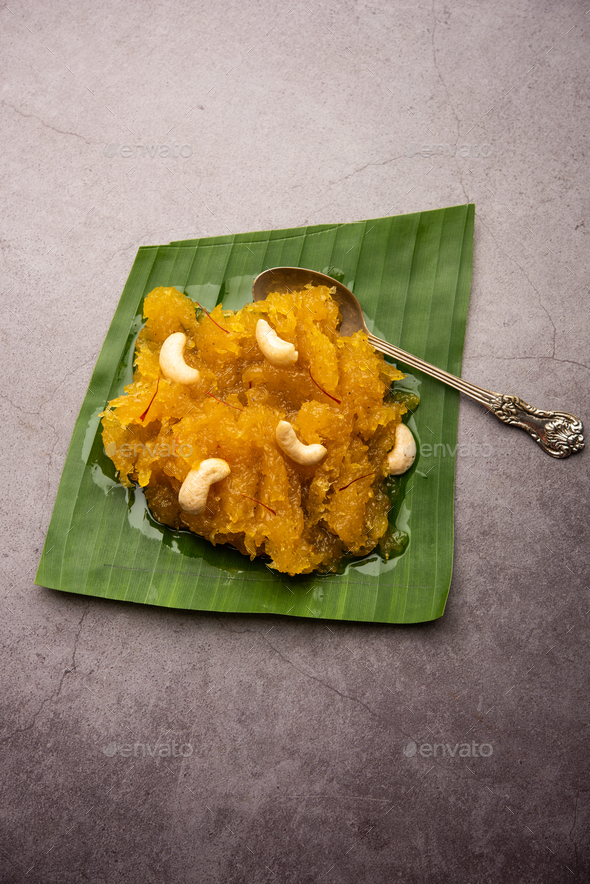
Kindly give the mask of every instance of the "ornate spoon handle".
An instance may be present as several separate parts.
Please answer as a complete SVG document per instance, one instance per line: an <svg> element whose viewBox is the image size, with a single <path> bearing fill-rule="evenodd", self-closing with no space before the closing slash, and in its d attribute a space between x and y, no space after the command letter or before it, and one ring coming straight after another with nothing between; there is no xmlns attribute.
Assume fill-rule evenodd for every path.
<svg viewBox="0 0 590 884"><path fill-rule="evenodd" d="M540 410L529 405L517 396L497 393L481 388L432 365L370 334L368 338L372 346L379 351L398 359L456 389L480 403L504 423L522 428L533 437L546 452L555 458L563 458L580 451L584 448L583 425L574 415L564 412L551 412Z"/></svg>

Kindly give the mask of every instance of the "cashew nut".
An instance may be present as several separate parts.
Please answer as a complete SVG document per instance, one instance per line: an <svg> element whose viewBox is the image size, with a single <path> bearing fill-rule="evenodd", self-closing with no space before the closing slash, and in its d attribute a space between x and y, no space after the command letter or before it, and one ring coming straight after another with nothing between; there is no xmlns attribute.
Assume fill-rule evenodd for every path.
<svg viewBox="0 0 590 884"><path fill-rule="evenodd" d="M287 366L297 362L298 356L298 352L293 344L283 340L278 336L273 328L263 319L259 319L256 326L256 337L258 345L263 354L270 363L276 366Z"/></svg>
<svg viewBox="0 0 590 884"><path fill-rule="evenodd" d="M306 445L300 442L297 437L293 428L289 422L281 420L276 428L275 434L276 440L281 449L299 464L306 465L312 465L317 463L327 454L327 450L323 445L319 444Z"/></svg>
<svg viewBox="0 0 590 884"><path fill-rule="evenodd" d="M198 468L189 472L181 487L178 499L183 511L191 514L198 515L204 511L210 486L230 475L231 469L225 460L217 458L211 458L203 461Z"/></svg>
<svg viewBox="0 0 590 884"><path fill-rule="evenodd" d="M387 457L390 475L400 475L407 471L414 462L416 455L416 444L413 435L409 429L405 424L401 423L396 428L395 444L393 449L388 453Z"/></svg>
<svg viewBox="0 0 590 884"><path fill-rule="evenodd" d="M170 380L180 383L189 385L198 382L200 375L199 371L187 365L184 359L183 353L187 339L185 334L181 332L177 332L170 335L164 342L160 350L159 363L164 376Z"/></svg>

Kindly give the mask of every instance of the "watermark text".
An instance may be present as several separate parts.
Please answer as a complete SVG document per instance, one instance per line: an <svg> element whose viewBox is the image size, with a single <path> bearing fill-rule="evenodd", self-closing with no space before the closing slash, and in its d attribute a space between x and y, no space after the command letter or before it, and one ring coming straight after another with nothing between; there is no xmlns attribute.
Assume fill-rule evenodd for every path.
<svg viewBox="0 0 590 884"><path fill-rule="evenodd" d="M492 446L488 443L481 444L472 443L456 444L452 447L450 444L436 443L433 444L425 443L420 445L420 455L423 457L444 457L448 456L452 458L457 456L462 457L490 457L493 452Z"/></svg>
<svg viewBox="0 0 590 884"><path fill-rule="evenodd" d="M411 741L404 747L403 754L407 757L415 757L417 754L424 758L441 757L490 757L493 753L493 746L489 743L483 743L479 744L474 741L470 743L457 743L453 745L440 743L431 744L429 743L423 743L419 745L415 742Z"/></svg>
<svg viewBox="0 0 590 884"><path fill-rule="evenodd" d="M192 146L188 144L179 145L175 143L173 144L155 144L151 145L143 144L139 145L131 144L126 144L120 145L112 143L105 147L103 153L106 158L113 158L117 156L128 159L151 158L159 157L162 158L188 158L192 156Z"/></svg>
<svg viewBox="0 0 590 884"><path fill-rule="evenodd" d="M178 456L186 458L190 458L193 453L193 446L187 443L178 445L174 439L171 444L158 442L150 443L137 442L132 444L128 443L119 446L114 442L109 443L105 448L105 452L108 457L112 458L117 455L128 458L132 457L137 458L140 454L145 457L146 455L152 458Z"/></svg>
<svg viewBox="0 0 590 884"><path fill-rule="evenodd" d="M107 757L113 757L116 755L127 758L132 757L136 758L151 757L190 757L193 753L193 746L189 743L178 744L175 739L171 742L159 743L157 742L153 744L140 742L120 744L116 742L112 742L103 748L102 751Z"/></svg>
<svg viewBox="0 0 590 884"><path fill-rule="evenodd" d="M475 158L480 157L487 158L491 156L493 152L493 146L487 143L480 144L472 143L465 143L458 145L452 145L447 143L439 144L426 144L418 145L415 143L409 143L404 150L404 156L411 157L418 155L425 158L430 158L436 156L444 156L453 157L458 156L464 158Z"/></svg>

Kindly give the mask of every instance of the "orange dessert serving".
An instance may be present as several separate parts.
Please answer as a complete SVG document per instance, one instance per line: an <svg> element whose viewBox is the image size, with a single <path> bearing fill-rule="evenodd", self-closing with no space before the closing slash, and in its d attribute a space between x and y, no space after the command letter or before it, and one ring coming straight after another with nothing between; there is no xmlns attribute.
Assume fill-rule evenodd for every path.
<svg viewBox="0 0 590 884"><path fill-rule="evenodd" d="M387 491L387 476L411 466L413 440L401 418L407 407L389 395L392 383L404 376L371 348L363 331L346 338L338 335L339 311L327 286L307 287L303 291L270 294L266 300L249 303L236 313L217 306L210 313L174 288L156 288L144 299L145 323L137 339L134 377L124 395L111 401L102 416L104 445L125 487L137 482L143 488L153 517L174 529L189 529L213 544L231 544L248 557L270 556L270 567L291 575L336 569L344 556L368 554L379 544L386 551L391 504ZM401 465L394 469L391 453L401 456Z"/></svg>

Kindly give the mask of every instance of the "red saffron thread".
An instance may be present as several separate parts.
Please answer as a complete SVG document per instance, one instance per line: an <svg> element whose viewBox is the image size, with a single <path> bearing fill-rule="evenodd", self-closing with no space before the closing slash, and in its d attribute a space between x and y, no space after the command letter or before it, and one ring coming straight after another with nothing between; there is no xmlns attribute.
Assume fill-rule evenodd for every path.
<svg viewBox="0 0 590 884"><path fill-rule="evenodd" d="M354 483L355 482L367 477L375 474L376 471L371 471L373 472L358 477L350 482L346 485L338 489L338 491L340 491L344 490Z"/></svg>
<svg viewBox="0 0 590 884"><path fill-rule="evenodd" d="M195 301L195 302L200 309L202 309L215 325L223 331L229 335L230 331L224 328L216 322L211 315L208 310L204 307L197 301Z"/></svg>
<svg viewBox="0 0 590 884"><path fill-rule="evenodd" d="M322 392L327 396L337 403L341 405L341 401L330 394L325 390L316 382L311 373L311 368L309 367L308 369L310 377L312 381L318 388Z"/></svg>
<svg viewBox="0 0 590 884"><path fill-rule="evenodd" d="M244 410L240 408L224 401L215 396L209 392L206 392L206 395L214 399L218 402L240 411Z"/></svg>
<svg viewBox="0 0 590 884"><path fill-rule="evenodd" d="M261 505L271 512L272 514L276 516L276 511L259 500L248 496L243 494L241 494L241 496L246 498Z"/></svg>
<svg viewBox="0 0 590 884"><path fill-rule="evenodd" d="M141 422L143 422L158 392L159 382L160 378L157 379L156 389L155 393L153 395L147 408L141 416L140 418Z"/></svg>

